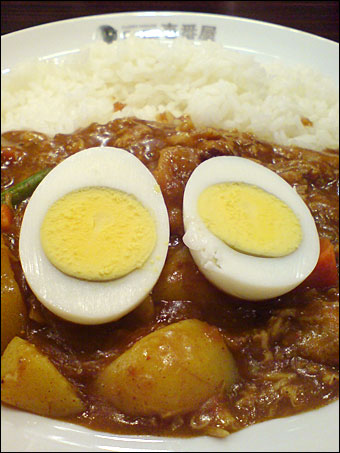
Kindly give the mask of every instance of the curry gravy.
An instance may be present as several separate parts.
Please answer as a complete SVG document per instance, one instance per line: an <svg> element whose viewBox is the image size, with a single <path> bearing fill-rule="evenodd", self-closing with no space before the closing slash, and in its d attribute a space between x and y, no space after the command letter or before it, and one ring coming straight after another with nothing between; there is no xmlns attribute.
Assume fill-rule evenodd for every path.
<svg viewBox="0 0 340 453"><path fill-rule="evenodd" d="M339 219L338 192L338 153L332 150L322 153L273 145L259 141L249 134L211 129L195 129L187 117L168 121L164 116L159 122L145 121L134 118L117 119L105 125L95 124L69 135L59 134L52 138L40 133L27 131L6 132L2 137L2 190L15 184L42 169L55 166L68 156L86 148L104 145L124 148L139 158L151 171L160 185L169 213L171 235L167 260L162 273L150 296L138 309L116 322L95 326L76 325L62 320L46 310L36 299L26 284L18 260L13 263L17 279L30 312L25 337L47 355L60 372L75 386L86 405L85 413L67 420L103 431L134 434L143 433L172 436L192 436L206 434L221 437L252 424L309 410L325 405L338 398L338 356L339 296L338 287L315 288L304 284L282 297L264 302L250 302L237 300L217 290L199 272L183 242L182 201L185 185L193 170L203 161L216 156L231 155L249 158L273 170L294 187L311 210L320 236L329 239L334 246L338 262L338 223ZM190 318L200 319L218 327L236 361L241 378L227 394L223 391L206 402L194 413L163 419L156 417L130 417L92 395L91 383L100 370L142 337L162 326ZM14 225L4 236L14 256L18 259L18 241L20 226L27 201L23 201L15 210Z"/></svg>

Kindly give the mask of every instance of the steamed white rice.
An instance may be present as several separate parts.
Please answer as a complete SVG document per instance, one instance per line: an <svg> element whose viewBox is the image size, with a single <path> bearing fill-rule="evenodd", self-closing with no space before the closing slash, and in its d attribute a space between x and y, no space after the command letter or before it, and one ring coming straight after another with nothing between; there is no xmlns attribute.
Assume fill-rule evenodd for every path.
<svg viewBox="0 0 340 453"><path fill-rule="evenodd" d="M253 133L261 139L284 145L295 145L312 149L338 148L339 134L339 112L338 89L332 81L308 68L296 67L289 68L277 63L264 65L247 55L227 50L213 42L205 42L197 46L185 39L173 40L171 47L156 40L131 38L108 45L100 41L84 49L76 56L68 57L61 61L43 61L26 63L2 77L2 93L1 120L2 132L17 129L35 130L52 136L57 133L70 133L93 122L105 123L119 117L133 115L143 119L151 120L164 111L169 111L176 116L189 114L196 126L209 126L226 129L235 128L239 130ZM122 111L114 112L113 105L116 101L127 105ZM314 124L306 127L302 122L304 117Z"/></svg>

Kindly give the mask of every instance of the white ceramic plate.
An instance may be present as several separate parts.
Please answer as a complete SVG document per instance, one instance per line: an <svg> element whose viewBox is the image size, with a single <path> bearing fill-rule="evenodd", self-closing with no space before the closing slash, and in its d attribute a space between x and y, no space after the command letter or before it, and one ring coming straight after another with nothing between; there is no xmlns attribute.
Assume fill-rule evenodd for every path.
<svg viewBox="0 0 340 453"><path fill-rule="evenodd" d="M253 55L257 60L265 62L277 59L289 64L299 63L311 66L339 83L339 47L337 43L299 31L266 23L233 17L201 14L162 12L142 12L94 16L48 24L5 35L1 38L1 71L6 73L19 62L36 57L43 59L78 52L81 47L101 37L99 27L106 25L113 27L119 40L132 33L145 38L175 38L186 33L187 38L197 40L212 39L228 48ZM120 436L92 431L75 425L52 420L2 406L1 441L1 451L21 451L28 452L53 451L86 452L115 451L141 452L145 451L256 452L324 452L339 451L339 406L337 402L320 409L296 416L270 421L247 428L224 439L204 437L188 439L157 438L149 436Z"/></svg>

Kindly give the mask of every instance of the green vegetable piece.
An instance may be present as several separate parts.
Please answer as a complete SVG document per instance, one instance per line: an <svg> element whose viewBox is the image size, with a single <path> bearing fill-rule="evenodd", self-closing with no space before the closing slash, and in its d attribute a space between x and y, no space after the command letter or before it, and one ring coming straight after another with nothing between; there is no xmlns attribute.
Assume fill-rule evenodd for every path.
<svg viewBox="0 0 340 453"><path fill-rule="evenodd" d="M51 168L46 168L34 174L26 179L11 187L5 190L1 194L1 203L7 203L8 199L12 205L18 205L22 201L31 196L34 191L39 184L43 179L51 170Z"/></svg>

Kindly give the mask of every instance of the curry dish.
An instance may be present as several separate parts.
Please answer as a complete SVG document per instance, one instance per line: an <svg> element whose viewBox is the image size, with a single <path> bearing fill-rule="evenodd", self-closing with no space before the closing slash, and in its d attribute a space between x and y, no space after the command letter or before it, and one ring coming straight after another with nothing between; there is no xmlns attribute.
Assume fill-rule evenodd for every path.
<svg viewBox="0 0 340 453"><path fill-rule="evenodd" d="M135 310L118 321L96 326L77 325L60 319L42 306L32 293L23 276L18 255L18 241L21 222L28 199L9 207L8 222L2 221L2 262L9 259L10 266L2 267L2 300L16 292L24 300L18 321L8 314L2 302L2 328L8 316L14 332L8 332L4 347L15 336L21 337L47 358L72 387L81 404L78 413L63 416L52 413L45 414L107 432L137 434L144 433L172 436L192 436L205 434L222 437L252 424L305 411L323 406L338 398L338 330L339 324L338 257L339 253L338 234L339 209L338 152L330 150L320 153L301 149L275 146L260 141L248 134L210 129L195 130L189 118L173 119L165 115L156 123L132 118L117 119L105 125L93 124L70 135L57 134L53 139L39 133L24 131L7 132L2 135L2 191L42 170L54 167L68 156L86 148L105 145L126 149L139 158L151 171L160 185L169 214L170 226L170 240L167 259L161 275L150 296ZM263 302L240 301L219 291L202 276L183 242L182 202L185 185L193 170L202 162L214 156L233 155L251 159L273 170L295 188L312 212L319 233L321 246L330 252L334 264L319 262L316 269L304 283L284 296ZM235 361L239 378L227 389L222 388L197 407L186 412L164 416L159 414L133 415L120 410L93 390L93 382L103 369L148 334L181 321L194 319L213 327L223 338ZM182 341L179 335L175 341Z"/></svg>

